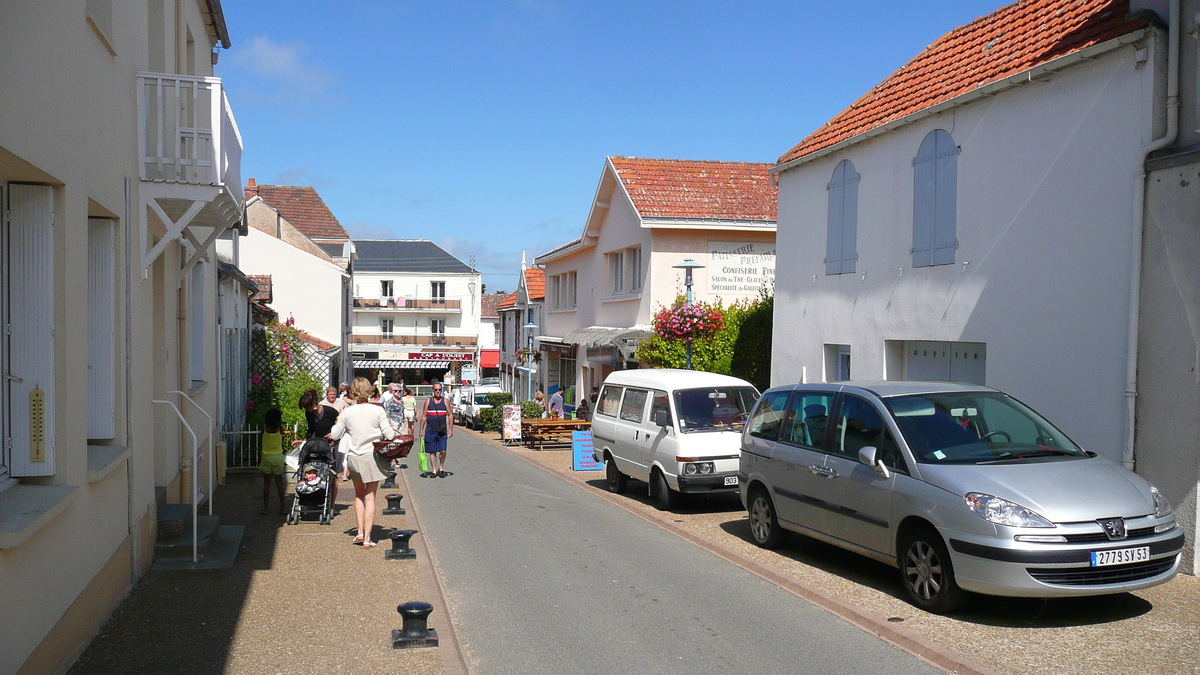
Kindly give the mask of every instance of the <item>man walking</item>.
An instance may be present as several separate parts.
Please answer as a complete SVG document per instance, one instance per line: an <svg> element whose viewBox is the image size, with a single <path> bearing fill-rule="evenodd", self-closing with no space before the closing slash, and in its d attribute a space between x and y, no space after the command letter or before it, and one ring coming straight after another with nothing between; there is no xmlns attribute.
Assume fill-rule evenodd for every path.
<svg viewBox="0 0 1200 675"><path fill-rule="evenodd" d="M449 406L443 395L443 385L436 380L432 386L432 396L424 402L419 422L418 435L423 437L426 451L431 459L431 477L445 478L447 474L444 469L448 439L453 433L453 416L449 414Z"/></svg>
<svg viewBox="0 0 1200 675"><path fill-rule="evenodd" d="M549 400L548 407L549 416L553 418L562 418L564 410L564 399L561 388L555 391L551 396Z"/></svg>

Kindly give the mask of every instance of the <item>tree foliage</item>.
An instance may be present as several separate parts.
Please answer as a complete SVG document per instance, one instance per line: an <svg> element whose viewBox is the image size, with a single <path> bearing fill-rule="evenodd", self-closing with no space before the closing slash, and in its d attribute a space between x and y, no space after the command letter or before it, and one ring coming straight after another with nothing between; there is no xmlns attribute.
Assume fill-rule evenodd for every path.
<svg viewBox="0 0 1200 675"><path fill-rule="evenodd" d="M301 336L305 332L289 324L271 323L264 329L253 331L253 352L266 356L255 360L255 370L250 374L251 384L247 404L248 421L253 425L262 425L266 411L277 406L282 412L284 432L289 432L305 424L304 411L298 407L299 398L306 390L313 389L323 395L323 383L303 366L303 361L299 356L304 348Z"/></svg>
<svg viewBox="0 0 1200 675"><path fill-rule="evenodd" d="M764 292L757 301L750 306L743 317L739 332L735 342L730 374L748 381L755 385L760 391L764 391L770 387L772 338L773 332L773 295Z"/></svg>
<svg viewBox="0 0 1200 675"><path fill-rule="evenodd" d="M773 296L765 291L758 299L735 302L727 306L721 301L715 303L695 302L701 311L719 316L723 327L712 335L695 339L692 343L692 364L694 370L733 375L750 381L762 390L769 384L770 366L771 327L773 315ZM636 358L655 367L670 368L684 368L686 364L686 346L684 341L656 334L642 341L635 354ZM685 296L678 296L670 308L663 308L658 314L675 312L687 302Z"/></svg>
<svg viewBox="0 0 1200 675"><path fill-rule="evenodd" d="M500 431L502 427L503 413L503 406L508 405L512 403L512 395L509 393L487 393L489 404L493 407L482 410L480 414L482 429L485 431Z"/></svg>

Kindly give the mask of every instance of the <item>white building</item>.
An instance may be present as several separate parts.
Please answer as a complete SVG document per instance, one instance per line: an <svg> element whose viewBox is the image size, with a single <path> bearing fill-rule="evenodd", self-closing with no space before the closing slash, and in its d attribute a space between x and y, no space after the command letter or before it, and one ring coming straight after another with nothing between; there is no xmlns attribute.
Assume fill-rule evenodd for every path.
<svg viewBox="0 0 1200 675"><path fill-rule="evenodd" d="M402 380L409 384L435 380L455 383L460 382L463 364L478 364L482 305L482 274L451 255L431 241L366 239L354 241L356 256L353 279L353 314L350 345L356 375L385 383Z"/></svg>
<svg viewBox="0 0 1200 675"><path fill-rule="evenodd" d="M535 264L545 268L545 321L540 323L538 344L543 356L541 383L549 394L561 388L569 409L577 402L579 392L591 393L612 370L639 367L633 355L641 339L648 335L654 313L685 293L683 271L673 267L689 259L704 266L693 273L693 293L696 300L730 302L753 298L773 280L775 264L776 189L768 174L769 164L608 157L581 237L535 258Z"/></svg>
<svg viewBox="0 0 1200 675"><path fill-rule="evenodd" d="M981 383L1007 391L1045 414L1085 448L1132 466L1137 351L1141 209L1145 154L1166 130L1167 33L1146 16L1113 12L1113 3L1037 0L1010 5L944 36L779 159L779 255L789 263L778 270L771 383L857 379L954 380ZM1194 543L1197 457L1194 435L1172 464L1191 478L1162 484ZM1138 444L1137 453L1152 457L1154 447Z"/></svg>
<svg viewBox="0 0 1200 675"><path fill-rule="evenodd" d="M0 300L10 329L0 332L4 376L0 384L0 617L0 674L64 672L151 563L161 504L204 502L221 452L214 426L222 400L216 239L239 234L242 205L240 162L242 141L220 79L212 77L218 48L231 46L219 0L123 2L12 0L0 5L0 172L2 282ZM187 427L196 431L203 456L198 463Z"/></svg>

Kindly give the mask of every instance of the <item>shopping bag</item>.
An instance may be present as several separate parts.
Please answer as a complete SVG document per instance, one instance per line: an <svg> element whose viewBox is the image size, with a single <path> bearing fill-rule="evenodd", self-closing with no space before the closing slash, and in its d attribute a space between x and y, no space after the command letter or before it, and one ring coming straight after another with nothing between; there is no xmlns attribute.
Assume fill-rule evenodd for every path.
<svg viewBox="0 0 1200 675"><path fill-rule="evenodd" d="M418 456L418 462L421 473L425 473L430 471L430 466L428 456L425 450L424 438L422 437L420 441L420 450Z"/></svg>

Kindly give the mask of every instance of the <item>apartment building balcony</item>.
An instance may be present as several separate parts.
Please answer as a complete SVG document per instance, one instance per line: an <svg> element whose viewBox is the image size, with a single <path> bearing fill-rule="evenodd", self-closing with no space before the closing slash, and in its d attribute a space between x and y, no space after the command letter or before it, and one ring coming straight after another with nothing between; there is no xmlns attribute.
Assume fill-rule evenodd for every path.
<svg viewBox="0 0 1200 675"><path fill-rule="evenodd" d="M447 313L461 313L461 300L456 299L434 298L430 299L380 298L356 297L353 301L353 307L357 310L394 312Z"/></svg>
<svg viewBox="0 0 1200 675"><path fill-rule="evenodd" d="M360 334L356 333L351 336L351 345L427 345L476 347L478 343L478 336L468 335L455 335L433 334L420 335L380 334Z"/></svg>
<svg viewBox="0 0 1200 675"><path fill-rule="evenodd" d="M170 241L188 240L192 248L192 257L185 266L185 271L203 255L220 234L232 227L242 227L242 194L240 164L243 146L241 136L220 78L141 72L137 76L139 171L142 214L149 208L159 222L152 223L142 216L142 266L147 269Z"/></svg>

